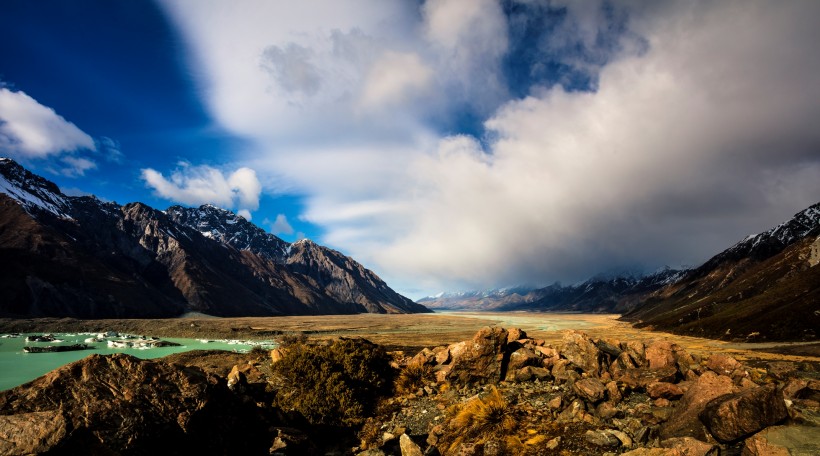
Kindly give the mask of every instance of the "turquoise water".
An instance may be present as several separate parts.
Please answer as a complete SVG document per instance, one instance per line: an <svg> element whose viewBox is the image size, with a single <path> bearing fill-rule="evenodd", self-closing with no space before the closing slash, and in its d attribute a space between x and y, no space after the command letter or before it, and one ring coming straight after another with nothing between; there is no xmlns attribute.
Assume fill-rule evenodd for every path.
<svg viewBox="0 0 820 456"><path fill-rule="evenodd" d="M247 352L256 344L267 348L276 346L274 342L229 341L223 340L210 341L178 338L165 338L161 340L177 343L181 346L151 348L147 349L129 348L111 348L107 346L107 340L119 340L123 337L109 337L103 342L85 342L86 339L97 336L97 334L76 334L54 333L53 335L63 342L26 342L25 337L33 334L22 334L18 337L0 337L0 391L12 388L37 378L54 369L92 354L103 354L126 353L140 358L147 359L162 357L170 354L200 349ZM26 345L33 346L68 345L78 343L95 347L95 349L53 353L24 353L23 349Z"/></svg>

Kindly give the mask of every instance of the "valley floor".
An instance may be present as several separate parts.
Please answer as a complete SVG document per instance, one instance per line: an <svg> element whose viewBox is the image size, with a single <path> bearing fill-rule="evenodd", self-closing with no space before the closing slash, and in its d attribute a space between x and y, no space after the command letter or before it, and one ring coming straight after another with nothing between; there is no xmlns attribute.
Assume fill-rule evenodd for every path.
<svg viewBox="0 0 820 456"><path fill-rule="evenodd" d="M18 319L0 319L0 333L21 332L78 332L112 330L127 333L166 337L267 340L288 335L305 335L312 339L330 339L340 337L362 337L384 346L390 350L402 350L413 354L422 348L449 344L468 339L483 326L493 325L522 328L532 337L555 343L561 340L563 329L580 329L593 337L624 340L645 339L663 339L675 341L691 353L706 355L717 353L728 354L740 360L779 360L820 362L820 343L740 343L683 336L662 332L633 328L629 323L618 321L618 315L563 313L451 313L386 315L377 314L308 316L238 318L215 318L198 315L184 318L145 320L132 319L112 320L81 320L62 318Z"/></svg>

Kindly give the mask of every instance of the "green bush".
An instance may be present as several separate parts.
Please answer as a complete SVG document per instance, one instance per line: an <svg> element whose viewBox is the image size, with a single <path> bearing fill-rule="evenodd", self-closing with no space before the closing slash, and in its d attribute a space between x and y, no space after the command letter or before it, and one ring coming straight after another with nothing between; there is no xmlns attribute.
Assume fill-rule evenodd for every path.
<svg viewBox="0 0 820 456"><path fill-rule="evenodd" d="M273 372L279 386L276 397L276 404L285 410L300 412L310 423L349 426L361 424L374 407L379 397L389 394L394 372L389 364L390 358L382 347L363 339L339 339L327 345L294 344L288 348L283 359L273 365Z"/></svg>

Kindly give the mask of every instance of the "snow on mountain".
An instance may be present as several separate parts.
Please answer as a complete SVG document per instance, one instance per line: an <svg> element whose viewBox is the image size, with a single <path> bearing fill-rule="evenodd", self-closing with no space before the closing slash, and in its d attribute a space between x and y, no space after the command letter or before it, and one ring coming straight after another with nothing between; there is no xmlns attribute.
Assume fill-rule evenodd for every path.
<svg viewBox="0 0 820 456"><path fill-rule="evenodd" d="M208 204L195 208L187 208L180 206L172 206L165 211L174 221L181 224L197 230L205 236L231 246L239 250L247 250L278 263L283 263L288 255L289 244L276 236L265 231L248 221L243 217L232 212L212 205Z"/></svg>
<svg viewBox="0 0 820 456"><path fill-rule="evenodd" d="M32 216L34 211L41 210L48 212L62 218L69 218L68 211L69 204L56 185L30 172L9 158L0 158L0 192L6 194L20 203Z"/></svg>

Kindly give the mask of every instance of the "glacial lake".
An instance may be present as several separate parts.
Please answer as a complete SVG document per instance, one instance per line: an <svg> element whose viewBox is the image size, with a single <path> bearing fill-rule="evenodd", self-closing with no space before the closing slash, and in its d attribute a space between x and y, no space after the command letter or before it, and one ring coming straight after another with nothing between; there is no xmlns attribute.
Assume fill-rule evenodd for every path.
<svg viewBox="0 0 820 456"><path fill-rule="evenodd" d="M108 340L123 340L123 337L109 337L100 342L85 342L85 340L97 336L97 334L86 333L78 334L52 333L54 337L63 342L26 342L26 337L32 335L43 335L40 333L25 333L15 337L0 336L0 391L9 389L35 379L61 366L81 359L92 354L104 354L125 353L143 359L157 358L176 353L194 350L220 350L246 352L256 345L271 348L277 345L273 342L265 342L229 340L204 340L177 338L163 338L160 340L181 344L177 346L148 348L113 348L108 346ZM56 345L71 345L73 344L84 344L95 347L93 349L48 353L24 353L23 348L27 346L34 347L46 347ZM133 341L139 339L124 339Z"/></svg>

